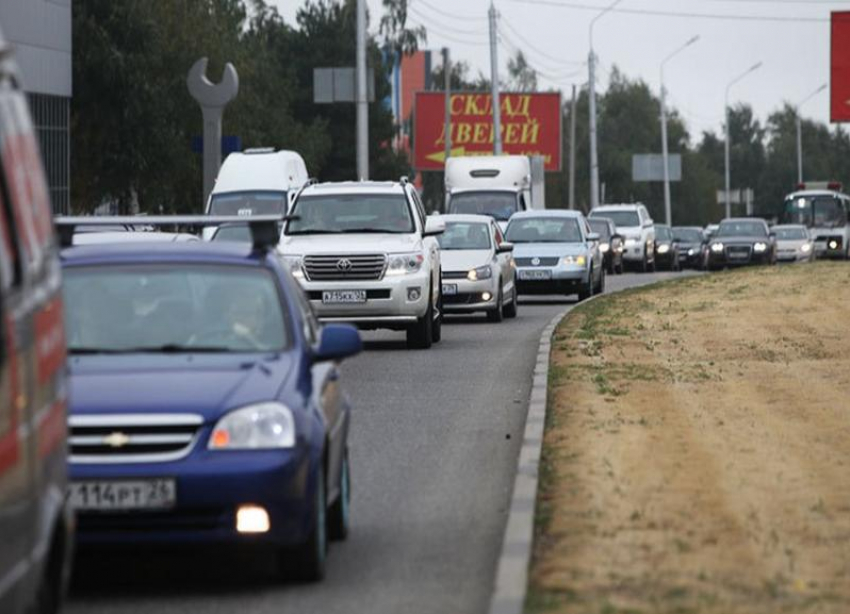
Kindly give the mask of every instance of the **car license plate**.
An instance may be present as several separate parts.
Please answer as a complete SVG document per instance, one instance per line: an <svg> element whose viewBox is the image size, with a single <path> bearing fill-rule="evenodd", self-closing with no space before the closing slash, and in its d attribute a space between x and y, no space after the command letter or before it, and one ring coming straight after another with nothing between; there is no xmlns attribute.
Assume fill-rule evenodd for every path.
<svg viewBox="0 0 850 614"><path fill-rule="evenodd" d="M519 279L524 280L550 280L552 276L551 271L547 270L519 270Z"/></svg>
<svg viewBox="0 0 850 614"><path fill-rule="evenodd" d="M458 293L458 289L457 284L442 284L442 295L455 295Z"/></svg>
<svg viewBox="0 0 850 614"><path fill-rule="evenodd" d="M322 294L322 300L323 304L352 304L365 303L367 300L367 295L365 290L344 290L340 291L324 291Z"/></svg>
<svg viewBox="0 0 850 614"><path fill-rule="evenodd" d="M69 485L69 496L72 507L79 511L94 510L107 511L111 510L164 509L172 508L176 502L176 484L174 479L151 479L147 480L105 481L75 481Z"/></svg>

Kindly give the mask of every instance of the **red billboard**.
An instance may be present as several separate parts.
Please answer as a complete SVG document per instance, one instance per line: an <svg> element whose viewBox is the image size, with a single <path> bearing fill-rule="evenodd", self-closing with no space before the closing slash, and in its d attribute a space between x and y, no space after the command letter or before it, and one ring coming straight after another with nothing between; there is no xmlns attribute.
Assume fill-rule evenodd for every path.
<svg viewBox="0 0 850 614"><path fill-rule="evenodd" d="M502 93L500 97L500 116L503 153L517 155L543 155L547 172L561 170L561 93ZM451 156L492 155L494 138L492 115L492 98L490 94L478 92L459 92L451 94ZM414 113L414 166L418 171L443 170L445 162L445 96L443 92L417 92Z"/></svg>
<svg viewBox="0 0 850 614"><path fill-rule="evenodd" d="M850 12L832 12L831 41L831 122L850 122Z"/></svg>

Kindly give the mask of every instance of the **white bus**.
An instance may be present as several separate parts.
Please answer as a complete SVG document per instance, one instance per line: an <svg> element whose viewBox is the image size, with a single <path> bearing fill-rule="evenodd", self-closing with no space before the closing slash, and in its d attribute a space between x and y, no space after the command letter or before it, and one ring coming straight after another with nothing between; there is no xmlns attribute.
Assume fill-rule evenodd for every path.
<svg viewBox="0 0 850 614"><path fill-rule="evenodd" d="M850 196L844 194L840 183L810 183L798 185L798 190L788 195L785 199L782 222L788 224L802 224L807 227L814 242L816 258L850 259Z"/></svg>

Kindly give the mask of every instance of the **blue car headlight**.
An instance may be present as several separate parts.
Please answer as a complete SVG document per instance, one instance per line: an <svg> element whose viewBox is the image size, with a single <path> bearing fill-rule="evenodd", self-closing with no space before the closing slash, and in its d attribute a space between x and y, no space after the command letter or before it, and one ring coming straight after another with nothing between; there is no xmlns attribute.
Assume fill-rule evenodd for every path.
<svg viewBox="0 0 850 614"><path fill-rule="evenodd" d="M213 430L208 447L213 450L283 449L295 447L296 437L295 421L291 410L283 404L276 402L266 402L247 406L232 411L220 419Z"/></svg>

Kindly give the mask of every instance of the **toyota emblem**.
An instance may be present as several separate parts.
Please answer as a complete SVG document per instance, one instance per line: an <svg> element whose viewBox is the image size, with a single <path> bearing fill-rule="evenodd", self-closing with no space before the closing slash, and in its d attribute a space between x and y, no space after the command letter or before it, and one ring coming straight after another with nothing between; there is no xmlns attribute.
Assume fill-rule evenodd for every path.
<svg viewBox="0 0 850 614"><path fill-rule="evenodd" d="M532 257L531 264L534 266L538 266L542 263L541 262L540 258L536 257L534 257L533 259Z"/></svg>
<svg viewBox="0 0 850 614"><path fill-rule="evenodd" d="M351 270L352 266L352 262L347 258L343 258L338 260L336 264L337 269L342 272L347 272Z"/></svg>

